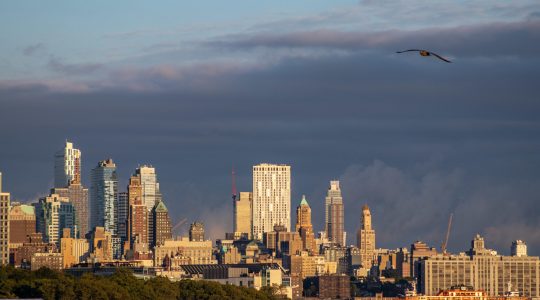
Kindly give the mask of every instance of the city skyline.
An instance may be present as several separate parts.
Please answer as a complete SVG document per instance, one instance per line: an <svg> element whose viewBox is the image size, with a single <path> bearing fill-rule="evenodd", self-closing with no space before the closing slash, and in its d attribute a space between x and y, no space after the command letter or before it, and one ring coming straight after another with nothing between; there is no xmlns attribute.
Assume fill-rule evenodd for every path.
<svg viewBox="0 0 540 300"><path fill-rule="evenodd" d="M141 170L148 170L145 172L151 172L154 179L150 181L157 186L157 191L159 191L159 183L155 182L156 174L155 168L149 166L145 164L139 164L135 172L134 176L140 174ZM499 253L505 255L512 253L511 247L514 247L514 243L517 241L521 242L520 239L524 239L526 243L528 239L520 238L516 237L510 241L506 248L496 249L501 252ZM401 245L393 248L396 248L403 246L407 247L414 242L418 241L427 242L428 246L433 247L440 251L438 244L423 240L419 239L420 240L412 240L407 244ZM363 225L363 221L365 216L362 216L366 209L367 205L363 204L358 210L361 217L359 217L360 223L356 229L361 229ZM98 162L98 167L103 166L112 166L116 174L116 165L109 157L109 159ZM277 163L279 164L261 163L253 166L253 168L262 166L267 167L280 167L287 166L290 170L290 166L283 164ZM212 240L221 239L225 237L225 233L229 231L233 233L234 225L233 223L230 229L223 229L223 235L214 237L214 236L207 237ZM331 183L330 188L327 188L327 191L331 191L332 189L336 189L339 191L340 186L338 181L334 180L329 182ZM347 245L355 245L358 240L358 236L348 236L347 239ZM292 222L290 231L294 231L295 227L293 224L297 221L294 215L294 212L292 212L288 215L290 222ZM53 194L54 188L48 193L44 194L44 196L39 198L35 201L23 203L23 204L27 204L38 203L41 198L48 197ZM297 204L295 199L291 199L291 203L292 207L300 206L301 204L305 202L305 195L302 195L302 199ZM115 174L116 181L114 185L117 190L118 194L127 192L122 191L121 192L122 188L117 189L118 181L117 177L121 177ZM314 227L313 231L317 236L317 233L325 231L325 227L319 228ZM325 208L328 201L328 194L326 194L322 201L324 205ZM388 247L385 245L381 245L377 244L378 248L392 249L393 247ZM141 204L146 207L146 202L142 196L140 200ZM234 203L231 203L231 215L235 214L234 213ZM245 192L240 190L239 189L238 194L252 193L252 190L249 190L249 192ZM11 193L11 203L16 202L20 203L21 202L13 199L13 194ZM194 222L205 222L205 220L199 219L193 219ZM189 232L185 229L182 236L187 236ZM112 221L114 226L118 226L117 220ZM163 195L159 194L158 201L155 203L161 202L161 196ZM181 216L177 216L176 219L184 218L187 216L183 215ZM78 175L80 177L85 178L84 172ZM79 157L82 151L77 149ZM53 161L54 166L56 166L56 158ZM148 211L148 217L150 217L150 211ZM321 221L324 227L324 220ZM457 245L453 248L460 248ZM74 144L70 142L70 147ZM325 218L325 213L323 213L323 218ZM175 216L170 216L173 221L173 217ZM84 234L82 233L79 235L84 236ZM152 196L156 193L152 192ZM241 198L238 196L237 200ZM89 173L92 173L92 169ZM290 181L293 181L292 177ZM333 196L338 195L337 193ZM314 218L316 221L317 217ZM130 186L126 184L126 186ZM318 223L320 223L320 219ZM369 222L371 223L371 219ZM151 226L150 224L147 226ZM375 230L376 224L374 228ZM117 210L111 210L116 211Z"/></svg>
<svg viewBox="0 0 540 300"><path fill-rule="evenodd" d="M444 240L449 214L455 213L448 249L457 252L479 231L499 252L508 253L511 240L526 240L530 254L540 254L540 221L537 208L540 191L540 85L540 3L534 0L512 1L378 1L368 0L320 1L226 2L190 3L166 1L161 4L120 1L109 3L98 1L76 4L65 0L51 4L8 1L0 4L0 165L4 188L13 199L27 203L48 195L54 184L54 155L68 138L81 151L82 187L91 189L90 171L100 161L112 157L117 165L119 191L125 188L134 169L145 164L154 166L173 225L185 218L204 221L207 237L218 238L233 227L230 181L230 167L235 166L238 192L252 190L251 167L264 161L292 165L291 211L305 194L311 208L314 231L324 231L324 200L330 180L339 180L344 204L344 230L350 245L360 224L358 211L366 203L373 214L378 244L394 249L420 239L436 247ZM427 49L452 60L451 64L417 55L395 54L402 49Z"/></svg>

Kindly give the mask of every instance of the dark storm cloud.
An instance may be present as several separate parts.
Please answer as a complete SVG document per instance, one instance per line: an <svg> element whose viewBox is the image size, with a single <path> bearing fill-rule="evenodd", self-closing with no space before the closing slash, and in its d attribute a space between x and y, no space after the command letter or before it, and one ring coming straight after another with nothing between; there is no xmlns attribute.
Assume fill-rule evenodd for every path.
<svg viewBox="0 0 540 300"><path fill-rule="evenodd" d="M537 57L540 53L540 21L533 20L525 22L497 23L447 28L433 28L407 31L401 30L392 30L376 32L348 32L332 30L317 30L279 34L261 33L229 36L217 41L210 42L209 44L218 47L245 49L258 47L279 48L323 48L353 51L373 49L381 49L392 51L416 48L433 49L461 57L480 56L488 57L497 56L514 56Z"/></svg>
<svg viewBox="0 0 540 300"><path fill-rule="evenodd" d="M509 254L510 244L514 239L524 239L536 247L540 241L540 236L537 232L540 223L536 217L536 205L540 191L540 183L537 179L526 182L497 182L497 180L471 177L464 171L457 169L445 171L438 170L436 164L426 170L423 166L420 172L411 170L406 171L390 166L378 160L366 166L354 165L349 167L340 178L344 188L345 205L358 210L346 209L346 216L350 228L359 224L358 208L365 203L371 207L372 214L379 217L374 220L378 236L378 241L383 244L390 244L398 241L405 245L413 238L425 241L438 248L445 236L447 222L451 212L455 215L449 244L454 251L465 250L468 242L477 233L485 235L487 246L499 249L505 254Z"/></svg>
<svg viewBox="0 0 540 300"><path fill-rule="evenodd" d="M145 69L117 69L106 78L77 83L66 81L30 82L3 82L0 86L0 167L4 175L4 188L12 193L14 199L35 200L37 194L48 191L52 180L52 155L68 137L83 151L83 181L88 185L89 170L101 159L112 157L118 165L122 191L128 177L139 164L150 163L156 167L163 194L174 221L187 217L189 221L200 220L207 223L214 239L231 228L230 169L234 163L238 176L238 191L250 190L251 165L262 162L291 163L293 175L293 209L299 203L300 195L306 194L313 211L315 229L322 230L324 194L330 179L341 178L347 209L347 230L351 244L358 225L361 205L367 202L372 208L381 247L397 247L421 238L437 247L450 212L454 212L457 224L452 232L451 249L464 250L472 234L479 232L489 236L488 245L504 250L510 239L522 238L528 242L532 253L540 253L540 237L532 232L538 225L536 204L540 159L539 95L540 61L532 55L528 60L463 58L459 64L444 64L419 58L404 59L386 54L353 52L348 54L307 56L284 56L270 63L246 64L209 64L189 67L157 66ZM514 225L517 231L506 230Z"/></svg>

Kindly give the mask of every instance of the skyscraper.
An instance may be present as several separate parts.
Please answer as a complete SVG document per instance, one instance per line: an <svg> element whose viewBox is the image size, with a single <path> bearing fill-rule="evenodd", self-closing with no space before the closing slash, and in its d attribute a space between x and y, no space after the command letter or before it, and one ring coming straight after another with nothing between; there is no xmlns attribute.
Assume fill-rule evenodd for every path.
<svg viewBox="0 0 540 300"><path fill-rule="evenodd" d="M153 228L152 233L153 231L152 243L155 247L157 245L161 245L167 240L172 239L171 228L171 223L169 215L168 210L163 201L158 201L152 210Z"/></svg>
<svg viewBox="0 0 540 300"><path fill-rule="evenodd" d="M343 201L341 193L339 181L330 181L330 186L327 195L325 199L325 229L326 235L329 241L336 244L341 246L345 246L344 217L344 212Z"/></svg>
<svg viewBox="0 0 540 300"><path fill-rule="evenodd" d="M129 217L128 226L128 233L127 235L131 245L134 243L149 243L148 226L148 211L142 197L142 187L140 177L138 174L131 176L128 187L128 196L129 210L128 219Z"/></svg>
<svg viewBox="0 0 540 300"><path fill-rule="evenodd" d="M200 222L195 222L190 225L189 234L189 240L192 241L199 241L201 242L205 240L205 235L204 224Z"/></svg>
<svg viewBox="0 0 540 300"><path fill-rule="evenodd" d="M372 228L371 215L368 205L364 205L362 209L362 216L361 227L358 231L357 238L357 245L360 250L361 259L361 263L362 267L366 269L370 269L375 258L375 232Z"/></svg>
<svg viewBox="0 0 540 300"><path fill-rule="evenodd" d="M300 204L297 208L296 213L296 230L299 234L302 240L302 249L311 252L316 252L316 246L314 236L313 228L311 218L311 209L304 195L303 194Z"/></svg>
<svg viewBox="0 0 540 300"><path fill-rule="evenodd" d="M244 234L249 237L251 234L252 210L253 194L250 192L241 192L238 198L234 200L234 224L233 228L235 235L240 235Z"/></svg>
<svg viewBox="0 0 540 300"><path fill-rule="evenodd" d="M55 188L51 189L51 194L58 194L59 196L68 198L75 208L77 216L77 223L81 237L85 235L89 231L88 226L88 220L89 222L88 213L89 208L88 205L88 189L83 187L80 183L72 183L65 187L59 188ZM80 236L75 236L73 237L77 238Z"/></svg>
<svg viewBox="0 0 540 300"><path fill-rule="evenodd" d="M81 153L79 149L73 148L73 143L66 140L65 147L57 152L56 151L55 158L55 187L62 188L67 186L72 183L76 183L80 184L81 180Z"/></svg>
<svg viewBox="0 0 540 300"><path fill-rule="evenodd" d="M154 206L161 197L157 180L155 169L151 166L143 165L136 170L136 175L140 176L140 179L142 190L141 194L143 202L146 206L149 213Z"/></svg>
<svg viewBox="0 0 540 300"><path fill-rule="evenodd" d="M38 232L42 233L45 241L49 243L55 243L58 247L62 233L65 228L69 228L70 230L71 236L75 236L78 232L75 209L67 197L62 197L56 194L52 194L46 197L40 198L38 203L34 203L36 218L36 228Z"/></svg>
<svg viewBox="0 0 540 300"><path fill-rule="evenodd" d="M10 194L8 193L2 192L2 174L0 171L0 265L7 265L9 262L9 250L10 228L10 221L9 217L10 211Z"/></svg>
<svg viewBox="0 0 540 300"><path fill-rule="evenodd" d="M116 234L116 226L115 205L117 205L118 199L118 181L116 171L116 166L110 157L109 159L99 162L97 166L91 171L91 182L90 196L91 208L91 228L100 227L104 227L106 231L112 234Z"/></svg>
<svg viewBox="0 0 540 300"><path fill-rule="evenodd" d="M117 234L123 241L127 241L128 228L129 202L129 196L128 192L120 192L118 195L118 203L115 207L116 211Z"/></svg>
<svg viewBox="0 0 540 300"><path fill-rule="evenodd" d="M287 231L291 230L290 212L291 198L291 167L287 165L263 164L253 166L253 196L252 215L253 219L252 232L252 236L257 239L262 239L263 233L273 231L274 225L282 225L286 227Z"/></svg>

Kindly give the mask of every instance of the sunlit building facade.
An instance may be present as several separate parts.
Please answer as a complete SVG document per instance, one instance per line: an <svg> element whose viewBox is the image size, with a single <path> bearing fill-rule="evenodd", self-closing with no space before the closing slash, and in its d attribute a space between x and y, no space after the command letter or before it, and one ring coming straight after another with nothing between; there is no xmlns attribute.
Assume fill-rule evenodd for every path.
<svg viewBox="0 0 540 300"><path fill-rule="evenodd" d="M263 164L253 166L253 196L252 215L253 219L252 236L257 239L262 240L263 233L273 231L275 225L284 225L287 231L291 230L290 210L291 202L291 167L287 165Z"/></svg>

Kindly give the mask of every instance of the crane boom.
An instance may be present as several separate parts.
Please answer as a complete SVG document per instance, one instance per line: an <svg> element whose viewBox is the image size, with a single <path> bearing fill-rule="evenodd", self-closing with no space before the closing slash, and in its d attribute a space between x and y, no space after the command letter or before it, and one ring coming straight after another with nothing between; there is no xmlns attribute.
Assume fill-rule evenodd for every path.
<svg viewBox="0 0 540 300"><path fill-rule="evenodd" d="M443 254L446 254L447 250L447 246L449 238L452 222L453 217L453 213L451 213L449 219L446 235L445 240L442 245L441 248Z"/></svg>

